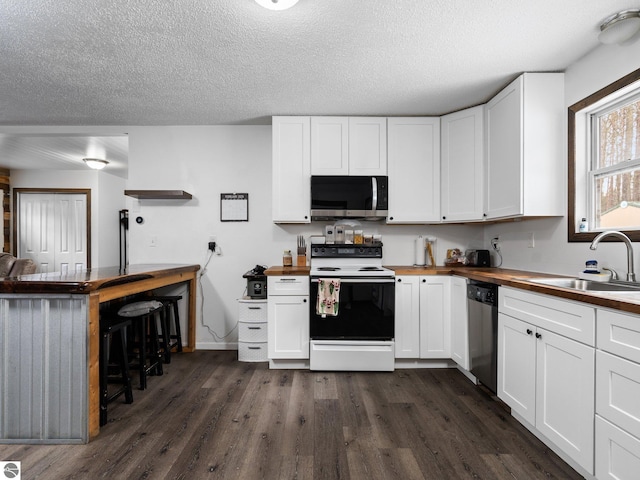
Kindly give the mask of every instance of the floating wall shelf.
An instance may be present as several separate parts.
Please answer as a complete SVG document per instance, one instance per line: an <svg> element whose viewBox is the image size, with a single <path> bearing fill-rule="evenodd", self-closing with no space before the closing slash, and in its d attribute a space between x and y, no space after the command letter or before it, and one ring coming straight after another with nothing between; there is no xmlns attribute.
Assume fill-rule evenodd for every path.
<svg viewBox="0 0 640 480"><path fill-rule="evenodd" d="M189 193L182 190L125 190L124 194L131 197L139 199L192 199L192 194Z"/></svg>

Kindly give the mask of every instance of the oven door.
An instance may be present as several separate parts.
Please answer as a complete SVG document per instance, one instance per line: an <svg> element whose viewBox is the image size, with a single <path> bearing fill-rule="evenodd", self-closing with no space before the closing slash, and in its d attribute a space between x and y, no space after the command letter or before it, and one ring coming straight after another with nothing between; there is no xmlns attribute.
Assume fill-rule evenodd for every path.
<svg viewBox="0 0 640 480"><path fill-rule="evenodd" d="M354 340L387 341L393 340L394 336L395 282L393 278L340 278L340 285L338 314L334 316L323 316L317 313L318 278L312 278L310 288L310 340Z"/></svg>

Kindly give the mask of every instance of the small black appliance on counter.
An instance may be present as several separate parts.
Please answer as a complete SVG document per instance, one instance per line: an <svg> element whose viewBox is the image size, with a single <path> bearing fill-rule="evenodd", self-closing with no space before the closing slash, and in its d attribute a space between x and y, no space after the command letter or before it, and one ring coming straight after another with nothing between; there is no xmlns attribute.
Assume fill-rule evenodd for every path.
<svg viewBox="0 0 640 480"><path fill-rule="evenodd" d="M242 277L247 279L247 295L252 299L267 299L267 281L265 273L266 267L257 264L253 269L245 273Z"/></svg>
<svg viewBox="0 0 640 480"><path fill-rule="evenodd" d="M465 256L468 262L468 266L485 267L491 267L490 254L489 250L468 250L465 252Z"/></svg>

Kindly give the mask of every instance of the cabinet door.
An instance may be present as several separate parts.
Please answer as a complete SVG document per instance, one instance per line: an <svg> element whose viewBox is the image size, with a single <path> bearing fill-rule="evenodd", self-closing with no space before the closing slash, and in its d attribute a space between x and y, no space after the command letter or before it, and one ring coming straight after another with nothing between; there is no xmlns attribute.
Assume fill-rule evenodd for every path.
<svg viewBox="0 0 640 480"><path fill-rule="evenodd" d="M412 118L388 118L389 176L389 211L387 223L423 223L440 221L440 118L422 118L410 117Z"/></svg>
<svg viewBox="0 0 640 480"><path fill-rule="evenodd" d="M349 145L349 124L348 117L311 117L311 175L349 175L349 153L348 149Z"/></svg>
<svg viewBox="0 0 640 480"><path fill-rule="evenodd" d="M630 480L637 479L640 471L640 439L628 433L596 415L595 438L595 475L598 480Z"/></svg>
<svg viewBox="0 0 640 480"><path fill-rule="evenodd" d="M466 278L460 277L451 277L451 317L450 321L451 327L451 357L458 365L466 370L469 370L469 353L468 330L468 320L467 287L467 282Z"/></svg>
<svg viewBox="0 0 640 480"><path fill-rule="evenodd" d="M486 212L487 218L498 218L523 214L523 129L523 77L520 76L486 104L486 131L487 165Z"/></svg>
<svg viewBox="0 0 640 480"><path fill-rule="evenodd" d="M419 289L420 303L420 358L451 358L451 331L450 327L451 309L450 292L451 278L443 276L420 277Z"/></svg>
<svg viewBox="0 0 640 480"><path fill-rule="evenodd" d="M268 301L268 349L269 359L309 359L309 304L307 296L269 296Z"/></svg>
<svg viewBox="0 0 640 480"><path fill-rule="evenodd" d="M484 118L484 105L471 108L441 117L441 205L443 221L465 221L482 220L484 211L484 131L483 126Z"/></svg>
<svg viewBox="0 0 640 480"><path fill-rule="evenodd" d="M420 354L420 315L419 276L396 276L395 295L395 358L419 358Z"/></svg>
<svg viewBox="0 0 640 480"><path fill-rule="evenodd" d="M272 117L272 218L274 222L291 223L310 223L310 117Z"/></svg>
<svg viewBox="0 0 640 480"><path fill-rule="evenodd" d="M349 158L349 175L387 175L387 119L383 117L349 117L349 140L348 144Z"/></svg>
<svg viewBox="0 0 640 480"><path fill-rule="evenodd" d="M594 436L595 388L594 370L595 366L595 352L593 348L548 331L538 328L536 332L537 339L536 421L535 426L540 432L589 472L593 473Z"/></svg>
<svg viewBox="0 0 640 480"><path fill-rule="evenodd" d="M535 327L521 321L500 313L498 328L498 380L497 395L502 400L529 423L535 426L536 378L536 354Z"/></svg>

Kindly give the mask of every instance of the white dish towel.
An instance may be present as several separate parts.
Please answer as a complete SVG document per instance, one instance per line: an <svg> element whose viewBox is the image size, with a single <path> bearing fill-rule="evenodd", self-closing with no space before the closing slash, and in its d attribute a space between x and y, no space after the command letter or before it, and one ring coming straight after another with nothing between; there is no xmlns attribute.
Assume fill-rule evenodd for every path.
<svg viewBox="0 0 640 480"><path fill-rule="evenodd" d="M327 316L338 316L339 303L340 279L321 279L318 280L318 291L316 309L316 313L324 318Z"/></svg>

